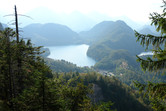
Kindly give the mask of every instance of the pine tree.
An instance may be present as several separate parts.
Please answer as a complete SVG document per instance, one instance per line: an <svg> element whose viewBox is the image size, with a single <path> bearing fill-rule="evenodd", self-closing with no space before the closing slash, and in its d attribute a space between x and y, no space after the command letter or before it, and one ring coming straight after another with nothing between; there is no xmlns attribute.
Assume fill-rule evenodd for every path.
<svg viewBox="0 0 166 111"><path fill-rule="evenodd" d="M140 62L142 68L146 73L146 71L153 72L159 74L164 74L165 76L166 66L166 17L166 1L163 0L164 5L162 7L164 8L162 14L157 13L155 12L151 14L150 13L150 18L152 21L151 25L155 25L156 27L156 31L160 32L162 34L159 36L157 36L149 34L147 35L141 34L135 31L135 34L137 38L137 41L140 41L141 45L146 46L146 49L148 49L151 44L153 47L152 51L154 55L152 56L154 57L148 57L145 59L140 58L142 57L137 56L139 62ZM149 82L146 84L142 84L138 82L135 82L135 85L140 88L138 89L141 91L145 91L145 95L147 94L152 102L152 108L157 111L161 111L166 110L166 83L155 83Z"/></svg>
<svg viewBox="0 0 166 111"><path fill-rule="evenodd" d="M3 105L1 106L5 106L14 111L17 110L20 106L16 105L18 104L17 98L24 92L28 89L33 88L31 87L40 81L41 86L43 92L45 87L45 79L48 77L52 77L51 71L49 69L43 62L43 60L39 55L41 54L40 49L42 47L33 47L29 39L26 43L24 40L20 40L17 44L16 38L16 34L12 29L8 28L4 29L6 30L0 32L0 75L1 79L0 80L0 100L2 100ZM18 70L18 58L21 65ZM44 99L44 94L46 93L42 93L43 101ZM17 53L19 50L19 56L18 53Z"/></svg>

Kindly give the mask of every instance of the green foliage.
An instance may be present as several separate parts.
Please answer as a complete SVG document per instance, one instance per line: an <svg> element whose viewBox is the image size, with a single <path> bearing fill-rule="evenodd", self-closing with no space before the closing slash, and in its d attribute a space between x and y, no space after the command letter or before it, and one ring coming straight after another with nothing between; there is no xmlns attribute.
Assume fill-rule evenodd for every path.
<svg viewBox="0 0 166 111"><path fill-rule="evenodd" d="M108 53L110 54L105 55L105 57L103 58L95 64L94 68L97 69L111 71L113 72L116 71L117 68L131 69L133 68L138 69L138 64L136 62L134 57L130 55L128 51L124 50L113 50Z"/></svg>
<svg viewBox="0 0 166 111"><path fill-rule="evenodd" d="M30 89L24 91L24 93L18 97L18 102L19 110L21 111L25 109L29 111L34 110L36 111L43 110L44 107L44 111L51 111L55 110L64 111L78 111L82 109L87 107L91 107L90 100L87 96L88 92L89 94L89 90L87 87L80 83L75 83L75 79L74 78L68 81L64 81L63 79L59 78L55 78L52 80L45 80L44 97L44 104L43 101L43 94L42 87L44 86L41 86L40 82ZM89 106L84 106L88 104L83 101L85 101L89 103Z"/></svg>
<svg viewBox="0 0 166 111"><path fill-rule="evenodd" d="M81 73L76 77L80 78L76 81L83 81L85 85L89 85L90 83L92 90L93 88L93 93L89 96L91 99L93 103L97 103L98 108L95 108L97 111L104 110L104 107L106 111L107 110L109 106L108 106L109 104L111 105L111 109L116 109L119 111L143 111L148 111L150 110L144 103L140 96L139 101L137 98L138 93L130 88L130 87L124 84L114 77L104 76L95 72L90 72L92 73ZM68 78L72 78L74 76L70 74L72 73L65 73L67 74L62 74L64 79L67 80L71 80ZM103 104L100 104L100 101L109 102L105 104L107 106L103 106ZM108 101L112 101L110 102Z"/></svg>
<svg viewBox="0 0 166 111"><path fill-rule="evenodd" d="M93 67L96 69L103 70L114 71L121 66L122 63L128 65L128 67L137 69L140 67L139 66L135 61L136 58L134 57L135 55L142 52L143 50L144 49L140 47L139 44L135 43L134 32L129 26L122 21L110 22L112 21L106 21L101 23L100 23L93 27L90 31L82 33L81 33L83 37L84 35L86 40L87 39L92 39L92 44L89 48L87 54L87 55L91 57L97 61L96 65ZM86 38L86 35L87 36L89 37Z"/></svg>
<svg viewBox="0 0 166 111"><path fill-rule="evenodd" d="M153 81L155 83L162 82L166 82L166 76L162 76L161 74L151 73L147 73L149 72L144 73L144 72L140 70L130 69L117 68L115 72L117 78L122 82L130 86L135 89L135 87L133 83L133 81L138 81L139 83L146 84L148 80L149 81Z"/></svg>
<svg viewBox="0 0 166 111"><path fill-rule="evenodd" d="M101 103L100 104L100 105L96 107L94 107L95 111L118 111L116 110L111 110L110 107L111 106L114 104L111 102L106 102L108 103L103 102Z"/></svg>
<svg viewBox="0 0 166 111"><path fill-rule="evenodd" d="M25 42L24 40L20 40L18 44L15 39L15 33L12 29L8 28L0 32L0 78L1 76L0 83L0 110L4 111L52 111L56 110L61 111L83 111L81 110L93 111L101 108L98 108L98 105L93 105L88 95L92 93L89 88L81 83L82 82L78 83L80 80L78 72L77 71L72 79L70 76L66 75L64 77L69 79L63 79L63 77L57 74L53 78L52 72L49 68L44 62L44 60L38 55L41 55L40 48L42 47L33 47L30 41ZM101 106L110 107L106 104Z"/></svg>
<svg viewBox="0 0 166 111"><path fill-rule="evenodd" d="M137 41L141 41L141 45L146 45L146 49L151 43L153 46L153 50L151 51L155 53L154 54L152 58L148 57L147 59L143 59L137 56L138 60L141 64L142 69L145 71L147 71L159 73L163 72L164 76L165 74L166 64L166 40L165 42L166 35L165 37L166 32L166 28L165 26L166 22L165 18L166 14L165 10L166 8L166 2L163 0L164 6L163 13L161 14L155 13L151 14L150 20L151 18L152 22L152 25L153 23L156 27L156 30L161 32L161 36L146 35L140 34L137 32L135 33L137 37ZM134 84L139 88L141 92L145 90L145 94L147 94L152 102L152 106L154 110L158 111L162 110L166 110L166 101L165 103L166 97L166 83L153 83L149 82L148 84L141 84L138 82ZM161 46L164 46L162 49Z"/></svg>
<svg viewBox="0 0 166 111"><path fill-rule="evenodd" d="M90 46L88 50L87 55L91 57L97 61L99 61L108 55L109 55L112 50L113 49L111 49L105 45L104 44L100 44L98 45Z"/></svg>
<svg viewBox="0 0 166 111"><path fill-rule="evenodd" d="M40 47L32 47L32 45L30 41L29 40L26 42L22 40L19 41L19 43L16 42L14 36L15 38L15 33L12 29L8 28L6 29L0 33L0 48L1 46L0 53L1 54L0 61L0 66L1 72L0 70L0 75L2 79L0 81L0 100L3 100L3 103L4 105L9 107L9 109L14 110L18 109L17 108L17 105L15 100L23 91L28 89L35 84L36 84L36 81L39 81L38 77L42 77L41 76L43 73L45 77L52 77L51 71L48 68L42 61L41 57L37 56L37 55L41 54L39 50L40 50Z"/></svg>
<svg viewBox="0 0 166 111"><path fill-rule="evenodd" d="M62 72L88 72L93 70L88 67L77 67L76 64L74 64L64 60L55 60L48 58L44 58L44 59L46 63L50 68L53 72L59 72L57 73Z"/></svg>
<svg viewBox="0 0 166 111"><path fill-rule="evenodd" d="M137 39L133 38L134 36L134 31L122 21L118 21L114 22L110 21L106 21L102 22L93 27L90 31L86 32L85 32L81 35L85 38L83 39L92 39L92 44L89 48L87 54L91 57L98 61L99 60L101 60L101 58L96 58L97 56L102 57L99 55L103 55L102 51L104 54L108 54L104 52L108 52L110 50L117 50L122 49L127 50L130 54L135 55L143 51L143 48L139 46L139 44L134 42ZM136 49L138 50L135 50Z"/></svg>

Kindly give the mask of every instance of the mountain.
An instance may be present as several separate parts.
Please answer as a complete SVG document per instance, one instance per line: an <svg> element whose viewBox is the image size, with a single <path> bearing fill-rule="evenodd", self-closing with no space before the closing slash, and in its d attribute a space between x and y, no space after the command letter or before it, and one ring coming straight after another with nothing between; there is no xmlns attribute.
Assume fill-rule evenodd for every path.
<svg viewBox="0 0 166 111"><path fill-rule="evenodd" d="M50 23L46 23L48 24L32 24L27 26L23 28L23 33L21 35L26 38L31 39L33 43L37 45L48 46L63 45L67 45L76 44L79 38L79 35L66 26L58 24Z"/></svg>
<svg viewBox="0 0 166 111"><path fill-rule="evenodd" d="M137 62L136 64L136 59L134 56L139 54L144 50L140 44L136 42L136 37L135 39L134 31L124 22L119 20L115 22L111 21L105 21L98 24L88 31L79 33L84 42L90 44L90 46L88 50L87 55L91 57L97 61L96 66L95 64L94 68L105 70L116 70L117 67L123 67L125 63L125 67L128 68L133 67L137 68L138 66Z"/></svg>
<svg viewBox="0 0 166 111"><path fill-rule="evenodd" d="M43 23L41 24L50 23L54 23L61 24L65 25L69 27L73 30L77 32L89 30L91 28L96 24L101 22L105 20L114 21L118 20L122 20L126 22L129 26L136 30L142 26L138 23L137 23L129 18L125 16L115 17L111 17L109 16L98 12L82 13L78 11L74 11L70 13L66 13L60 12L62 13L56 12L54 10L44 7L38 7L24 14L31 17L33 19L31 19L24 17L25 18L20 17L19 22L20 23L24 26L28 25L32 23Z"/></svg>
<svg viewBox="0 0 166 111"><path fill-rule="evenodd" d="M108 47L115 50L118 49L123 49L128 50L131 54L135 55L136 54L140 54L138 53L142 52L142 47L138 44L140 43L136 43L136 39L134 33L134 32L125 22L121 21L115 21L117 22L109 21L106 21L102 22L93 27L91 30L84 32L79 33L82 39L87 43L92 44L89 49L89 50L103 44L106 47ZM89 51L88 52L89 54Z"/></svg>
<svg viewBox="0 0 166 111"><path fill-rule="evenodd" d="M134 21L126 16L121 16L117 17L114 17L113 20L122 20L123 21L134 30L136 30L140 29L141 26L142 28L143 23L139 23Z"/></svg>
<svg viewBox="0 0 166 111"><path fill-rule="evenodd" d="M86 43L91 44L98 41L99 39L100 41L100 38L107 36L107 32L109 32L106 30L110 30L109 27L113 25L114 22L110 21L105 21L103 22L102 22L96 25L91 29L88 31L83 31L79 33L80 36Z"/></svg>
<svg viewBox="0 0 166 111"><path fill-rule="evenodd" d="M63 74L58 74L56 75L64 78L67 82L75 77L79 78L78 79L74 79L74 81L79 83L80 81L84 83L85 85L90 86L92 87L90 87L93 91L93 93L89 94L90 99L91 97L91 101L93 104L96 103L100 104L99 103L104 101L105 102L109 102L107 101L113 102L113 104L110 108L113 109L117 109L115 110L110 110L113 111L151 111L149 107L148 109L148 105L146 105L144 101L137 91L132 89L131 87L124 84L117 79L113 76L108 76L104 75L94 72L90 72L86 73L82 73L78 74L79 73L74 74L70 73L66 73L62 75ZM109 106L106 110L102 110L105 108L103 107L102 107L103 109L96 111L108 111L109 109Z"/></svg>
<svg viewBox="0 0 166 111"><path fill-rule="evenodd" d="M155 36L160 35L160 33L156 31L156 29L154 25L144 25L139 31L139 33L146 34L157 35Z"/></svg>
<svg viewBox="0 0 166 111"><path fill-rule="evenodd" d="M134 69L132 68L138 69L139 65L136 61L136 57L132 56L128 51L124 50L120 49L122 50L113 50L109 52L108 53L108 54L104 56L104 57L100 59L100 61L95 64L94 67L95 69L99 69L113 72L114 71L118 69L119 68L127 70L130 69ZM117 72L116 73L117 75Z"/></svg>
<svg viewBox="0 0 166 111"><path fill-rule="evenodd" d="M19 23L23 23L21 25L25 26L29 25L33 23L39 23L43 24L48 23L61 23L61 21L60 14L56 13L50 9L45 7L38 7L40 8L36 8L24 14L26 15L30 17L31 18L24 17L20 17L19 19Z"/></svg>
<svg viewBox="0 0 166 111"><path fill-rule="evenodd" d="M147 27L142 29L139 31L139 33L144 34L150 34L154 35L154 34L150 28Z"/></svg>
<svg viewBox="0 0 166 111"><path fill-rule="evenodd" d="M31 23L41 23L43 24L48 23L52 23L61 24L65 25L69 27L73 30L79 32L83 30L88 30L93 26L98 23L89 17L80 12L76 11L73 12L68 14L66 13L59 13L52 10L48 8L44 7L39 7L37 8L36 8L30 11L25 14L26 15L30 16L32 19L26 18L22 19L22 18L19 19L20 23L25 26L30 24Z"/></svg>

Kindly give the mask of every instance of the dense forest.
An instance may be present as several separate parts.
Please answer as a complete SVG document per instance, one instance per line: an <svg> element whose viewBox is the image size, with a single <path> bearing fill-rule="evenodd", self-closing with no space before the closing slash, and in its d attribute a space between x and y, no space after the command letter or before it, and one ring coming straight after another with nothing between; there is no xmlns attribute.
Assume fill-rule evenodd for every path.
<svg viewBox="0 0 166 111"><path fill-rule="evenodd" d="M165 35L166 31L165 26L165 16L166 2L163 0L164 5L163 14L153 13L149 16L153 23L151 24L156 26L156 33L146 28L138 32L134 30L123 21L120 20L116 21L104 21L97 24L88 31L84 31L77 33L73 31L68 27L63 25L50 23L46 24L33 24L22 28L25 32L20 34L26 37L30 37L31 40L18 39L19 33L12 28L6 27L0 23L0 110L3 111L77 111L156 111L166 111L166 100L165 96L166 86L165 64L166 54ZM47 57L51 53L49 49L39 45L49 46L50 45L72 45L75 44L88 44L89 48L87 52L87 55L95 60L96 64L91 67L78 67L77 65L64 60L54 60ZM145 50L153 52L153 55L140 56L136 56Z"/></svg>
<svg viewBox="0 0 166 111"><path fill-rule="evenodd" d="M1 90L0 101L1 110L6 110L23 111L21 110L35 111L44 110L42 111L65 110L96 110L101 111L115 109L120 110L124 110L123 107L125 107L125 110L149 110L148 106L143 102L139 101L131 88L125 85L115 78L104 76L95 72L85 73L72 72L68 73L58 72L52 72L49 67L45 64L44 59L37 55L41 55L40 47L33 47L30 41L25 42L24 40L20 40L18 44L15 38L15 33L11 28L7 28L1 31L1 40L0 44L1 48L1 56L0 60L1 64L1 74L0 72L1 80L0 84ZM133 107L129 106L132 104ZM122 91L124 93L122 96Z"/></svg>
<svg viewBox="0 0 166 111"><path fill-rule="evenodd" d="M1 78L0 83L0 110L3 111L47 111L61 110L63 111L70 110L74 111L75 110L110 110L111 102L107 103L96 104L92 104L89 96L88 95L92 93L89 88L82 83L77 83L74 77L69 80L66 80L61 77L53 74L47 65L45 65L44 61L39 55L41 54L40 49L42 47L33 47L30 41L25 42L24 40L16 41L15 38L16 33L10 28L7 28L0 32L0 43L1 51L0 49L1 54L0 61L0 74Z"/></svg>

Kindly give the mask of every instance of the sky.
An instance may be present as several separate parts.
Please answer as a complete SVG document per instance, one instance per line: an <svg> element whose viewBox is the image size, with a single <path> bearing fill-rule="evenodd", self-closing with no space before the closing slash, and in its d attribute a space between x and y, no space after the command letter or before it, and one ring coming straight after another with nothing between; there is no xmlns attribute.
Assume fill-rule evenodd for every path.
<svg viewBox="0 0 166 111"><path fill-rule="evenodd" d="M17 5L18 11L18 13L24 14L27 13L32 10L39 7L46 7L58 13L70 13L74 11L78 11L85 14L93 12L98 12L112 17L125 16L133 20L134 21L142 22L146 22L149 21L149 14L153 12L161 12L163 8L159 7L162 5L162 0L0 0L0 20L3 19L3 14L9 14L14 12L14 5Z"/></svg>

